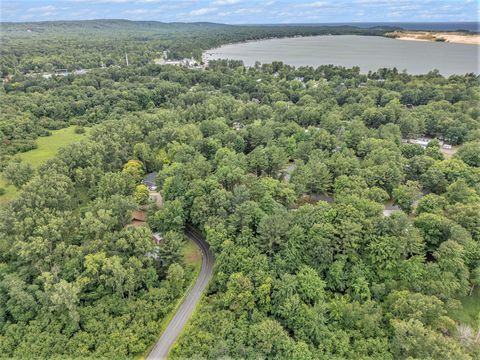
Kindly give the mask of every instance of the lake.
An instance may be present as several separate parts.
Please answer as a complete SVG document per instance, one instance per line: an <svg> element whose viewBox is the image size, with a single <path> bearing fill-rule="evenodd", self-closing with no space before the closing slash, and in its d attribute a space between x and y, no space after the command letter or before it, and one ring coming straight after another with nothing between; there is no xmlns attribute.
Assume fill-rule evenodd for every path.
<svg viewBox="0 0 480 360"><path fill-rule="evenodd" d="M204 54L204 60L219 59L217 58L242 60L246 66L253 66L257 60L262 63L270 63L274 61L282 61L287 64L295 66L317 66L327 64L341 65L347 67L359 66L362 72L386 67L391 68L395 67L400 71L405 69L412 74L423 74L437 68L442 75L448 76L453 74L480 73L479 58L480 45L473 45L439 42L417 41L408 41L374 36L336 35L334 36L321 36L286 38L255 41L225 45L215 49L207 50Z"/></svg>

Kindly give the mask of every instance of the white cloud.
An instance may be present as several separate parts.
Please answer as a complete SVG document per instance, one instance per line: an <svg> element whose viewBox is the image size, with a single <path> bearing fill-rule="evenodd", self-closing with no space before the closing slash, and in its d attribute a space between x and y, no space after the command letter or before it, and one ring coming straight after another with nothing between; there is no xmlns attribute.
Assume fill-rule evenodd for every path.
<svg viewBox="0 0 480 360"><path fill-rule="evenodd" d="M262 12L262 9L258 8L242 8L234 11L233 13L239 15L251 14L258 13Z"/></svg>
<svg viewBox="0 0 480 360"><path fill-rule="evenodd" d="M228 11L220 12L216 15L224 17L231 15L245 15L256 14L260 13L265 10L258 8L241 8L232 11Z"/></svg>
<svg viewBox="0 0 480 360"><path fill-rule="evenodd" d="M30 8L26 11L31 12L47 12L56 11L57 9L56 7L52 5L47 5L49 6L45 6L37 7Z"/></svg>
<svg viewBox="0 0 480 360"><path fill-rule="evenodd" d="M189 14L193 16L200 16L209 14L217 10L219 8L213 7L204 7L206 8L202 8L190 11L190 13Z"/></svg>
<svg viewBox="0 0 480 360"><path fill-rule="evenodd" d="M101 4L119 4L131 2L131 0L68 0L66 1L80 3Z"/></svg>
<svg viewBox="0 0 480 360"><path fill-rule="evenodd" d="M217 0L212 3L212 4L217 5L221 5L219 6L226 5L232 5L237 4L241 2L241 0Z"/></svg>
<svg viewBox="0 0 480 360"><path fill-rule="evenodd" d="M301 4L299 4L299 6L306 7L322 7L328 5L328 2L324 1L318 1L314 2L307 3Z"/></svg>
<svg viewBox="0 0 480 360"><path fill-rule="evenodd" d="M126 14L141 15L150 13L152 11L149 9L134 9L132 10L127 10L122 13L124 13Z"/></svg>
<svg viewBox="0 0 480 360"><path fill-rule="evenodd" d="M453 20L457 21L476 20L473 18L480 15L480 7L475 6L478 0L351 0L210 0L17 0L0 0L2 7L2 19L15 21L31 19L36 20L55 19L98 18L107 17L118 18L122 17L141 20L178 21L196 21L200 19L208 21L222 21L230 23L323 22L380 21L423 21L427 20L444 21Z"/></svg>

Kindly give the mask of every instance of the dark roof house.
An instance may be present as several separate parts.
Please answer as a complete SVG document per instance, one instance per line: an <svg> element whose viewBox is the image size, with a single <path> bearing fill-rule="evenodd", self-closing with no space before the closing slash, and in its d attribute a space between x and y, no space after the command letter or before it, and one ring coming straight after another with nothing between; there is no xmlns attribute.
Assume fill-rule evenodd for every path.
<svg viewBox="0 0 480 360"><path fill-rule="evenodd" d="M142 183L148 187L150 191L151 190L156 190L156 186L155 181L157 174L157 172L152 172L148 174L147 174L143 180L142 179Z"/></svg>

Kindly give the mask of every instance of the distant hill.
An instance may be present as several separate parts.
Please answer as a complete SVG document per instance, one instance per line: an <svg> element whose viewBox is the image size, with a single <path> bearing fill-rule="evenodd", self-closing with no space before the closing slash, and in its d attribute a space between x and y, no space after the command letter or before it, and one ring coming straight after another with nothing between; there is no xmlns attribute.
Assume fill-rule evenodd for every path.
<svg viewBox="0 0 480 360"><path fill-rule="evenodd" d="M123 32L128 31L143 31L147 32L156 31L166 32L177 31L199 30L240 29L264 29L274 30L287 29L291 30L293 28L299 29L326 30L360 31L371 30L390 31L400 28L393 26L372 24L372 27L357 26L350 24L276 24L254 25L231 25L218 23L204 22L178 22L168 23L156 21L133 21L121 19L97 19L95 20L63 21L21 22L5 22L1 23L2 30L6 33L21 31L26 31L42 33L65 31L70 32L78 32L119 31Z"/></svg>
<svg viewBox="0 0 480 360"><path fill-rule="evenodd" d="M137 66L153 63L155 59L162 58L167 54L169 59L194 58L201 62L202 51L228 43L279 37L327 35L359 35L382 36L386 33L401 29L389 26L374 24L371 28L354 26L350 24L337 24L233 25L205 22L185 23L181 22L169 23L153 21L134 21L118 19L99 19L97 20L29 22L18 23L8 22L1 23L0 39L2 43L2 54L0 58L0 69L3 77L13 73L50 72L56 69L65 69L69 70L97 68L103 66L124 65L127 52L130 65Z"/></svg>

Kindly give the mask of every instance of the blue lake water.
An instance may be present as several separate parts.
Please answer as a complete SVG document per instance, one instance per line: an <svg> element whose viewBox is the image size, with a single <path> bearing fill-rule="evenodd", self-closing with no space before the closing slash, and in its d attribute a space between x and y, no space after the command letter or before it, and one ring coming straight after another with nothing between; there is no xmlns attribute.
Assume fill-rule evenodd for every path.
<svg viewBox="0 0 480 360"><path fill-rule="evenodd" d="M442 75L448 76L453 74L480 73L479 57L480 45L475 45L440 42L410 41L374 36L336 35L334 36L319 36L272 39L225 45L215 49L207 50L204 54L204 60L210 60L219 58L241 60L248 66L254 65L256 61L263 63L270 63L274 61L282 61L287 64L295 66L317 66L327 64L332 64L348 67L359 66L362 72L386 67L391 68L395 67L400 71L405 70L413 74L423 74L437 68Z"/></svg>

